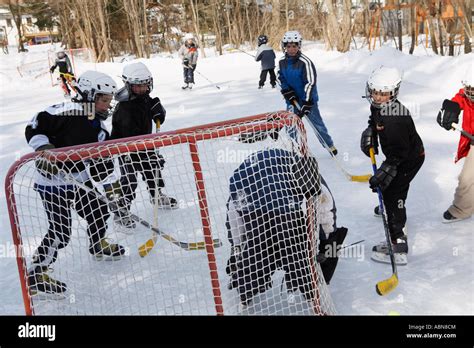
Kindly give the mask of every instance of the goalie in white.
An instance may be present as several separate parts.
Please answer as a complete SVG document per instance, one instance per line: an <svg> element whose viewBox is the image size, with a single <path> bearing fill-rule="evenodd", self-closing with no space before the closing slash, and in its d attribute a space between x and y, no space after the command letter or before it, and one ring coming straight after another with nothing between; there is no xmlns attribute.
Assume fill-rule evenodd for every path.
<svg viewBox="0 0 474 348"><path fill-rule="evenodd" d="M312 218L320 219L313 226L320 225L321 239L319 251L328 252L328 245L341 245L347 232L346 228L336 229L335 205L329 190L321 188L321 182L316 160L312 157L302 157L294 153L281 149L269 149L254 153L237 168L230 180L230 196L228 201L227 226L229 240L233 248L225 271L230 275L229 289L237 289L242 305L248 305L256 294L272 287L272 274L279 269L284 271L287 290L291 292L299 290L307 301L312 301L314 297L311 260L309 218L303 207L311 201L318 211L311 211ZM326 282L329 283L337 264L337 253L325 256L320 254L321 266ZM315 198L320 200L317 204Z"/></svg>
<svg viewBox="0 0 474 348"><path fill-rule="evenodd" d="M52 163L45 158L40 157L35 162L38 173L34 188L40 195L48 218L49 228L41 243L34 253L32 263L28 270L28 281L30 293L42 292L52 294L64 293L67 289L67 284L52 278L49 274L50 267L57 259L58 251L69 244L71 233L71 208L87 221L87 233L89 237L89 252L97 258L105 259L121 257L126 251L120 244L111 243L106 239L107 221L109 214L107 204L99 200L93 192L94 187L92 180L102 182L113 170L113 161L109 160L69 161ZM110 136L103 123L108 115L111 101L116 90L116 84L110 76L94 71L88 71L79 77L77 85L78 95L73 101L53 105L38 113L26 127L25 135L29 145L36 151L41 151L107 140ZM119 186L109 185L109 193L118 193ZM77 187L74 182L83 184L91 189L90 191ZM72 182L65 177L65 172L74 178Z"/></svg>

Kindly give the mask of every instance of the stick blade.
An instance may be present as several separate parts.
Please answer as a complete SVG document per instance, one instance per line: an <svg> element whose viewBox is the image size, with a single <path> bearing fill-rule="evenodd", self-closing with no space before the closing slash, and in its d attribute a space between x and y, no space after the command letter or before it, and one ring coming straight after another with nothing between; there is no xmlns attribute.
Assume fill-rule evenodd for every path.
<svg viewBox="0 0 474 348"><path fill-rule="evenodd" d="M366 175L351 175L350 179L352 180L350 181L361 182L367 182L371 179L369 178L373 175L368 174Z"/></svg>
<svg viewBox="0 0 474 348"><path fill-rule="evenodd" d="M376 284L376 290L377 294L381 296L385 296L396 288L398 284L398 278L396 274L395 273L389 278L381 281Z"/></svg>
<svg viewBox="0 0 474 348"><path fill-rule="evenodd" d="M147 242L139 247L138 252L141 257L145 257L151 251L155 245L155 241L153 239L149 239Z"/></svg>

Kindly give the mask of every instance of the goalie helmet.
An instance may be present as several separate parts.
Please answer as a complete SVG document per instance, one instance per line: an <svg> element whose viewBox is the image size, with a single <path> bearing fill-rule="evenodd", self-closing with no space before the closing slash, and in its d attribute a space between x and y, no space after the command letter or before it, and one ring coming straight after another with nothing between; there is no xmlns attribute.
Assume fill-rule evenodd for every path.
<svg viewBox="0 0 474 348"><path fill-rule="evenodd" d="M392 68L381 66L374 70L369 77L366 86L366 97L372 106L379 108L385 107L390 105L397 99L402 79L401 73L396 68ZM373 94L374 92L385 93L389 93L390 98L387 102L381 103L377 103L374 99Z"/></svg>
<svg viewBox="0 0 474 348"><path fill-rule="evenodd" d="M472 102L474 102L474 71L472 67L468 68L468 69L466 77L461 81L463 86L463 90L466 97Z"/></svg>
<svg viewBox="0 0 474 348"><path fill-rule="evenodd" d="M297 31L287 31L284 35L281 42L282 48L284 51L286 46L289 43L297 43L300 48L301 48L302 41L302 37L300 33Z"/></svg>
<svg viewBox="0 0 474 348"><path fill-rule="evenodd" d="M148 89L147 95L153 90L153 80L152 75L148 68L147 68L145 64L139 62L137 63L133 63L128 65L124 67L122 75L122 79L130 96L133 95L131 88L132 85L147 85Z"/></svg>
<svg viewBox="0 0 474 348"><path fill-rule="evenodd" d="M268 37L265 35L260 35L258 38L258 46L260 46L260 45L268 43Z"/></svg>

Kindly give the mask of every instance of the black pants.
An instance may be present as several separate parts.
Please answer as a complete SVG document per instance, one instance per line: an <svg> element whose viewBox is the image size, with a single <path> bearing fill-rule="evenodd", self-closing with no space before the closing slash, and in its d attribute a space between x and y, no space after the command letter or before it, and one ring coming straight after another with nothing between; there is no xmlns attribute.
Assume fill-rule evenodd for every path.
<svg viewBox="0 0 474 348"><path fill-rule="evenodd" d="M259 86L264 86L265 82L266 82L267 74L268 72L270 75L270 82L272 86L275 86L276 84L276 76L274 70L274 68L270 69L262 70L260 75Z"/></svg>
<svg viewBox="0 0 474 348"><path fill-rule="evenodd" d="M93 254L93 247L98 245L98 242L105 236L107 228L107 220L109 217L109 213L107 205L98 199L93 193L89 193L82 189L72 186L53 186L43 187L35 187L40 195L48 218L49 228L35 254L34 262L46 267L56 261L58 250L66 247L70 241L71 231L71 209L75 209L78 215L87 221L87 232L90 244L89 251ZM92 183L85 184L92 189Z"/></svg>
<svg viewBox="0 0 474 348"><path fill-rule="evenodd" d="M138 174L140 174L147 187L151 200L154 199L156 188L164 188L164 182L162 178L161 170L164 165L164 159L153 151L147 151L134 155L138 158L131 158L131 162L126 156L120 158L120 163L122 176L121 181L122 189L128 208L136 197L135 191L138 185Z"/></svg>
<svg viewBox="0 0 474 348"><path fill-rule="evenodd" d="M231 287L237 289L242 303L248 304L257 293L266 291L267 287L271 285L271 277L276 270L281 269L285 271L286 285L289 291L300 290L307 300L313 299L313 295L310 261L308 250L308 240L306 232L306 220L302 211L283 212L258 210L244 214L243 219L245 224L246 238L241 254L238 259L229 260L227 271L231 277Z"/></svg>
<svg viewBox="0 0 474 348"><path fill-rule="evenodd" d="M194 70L195 70L197 65L195 64L191 64L191 68L184 67L183 70L184 82L187 83L194 83Z"/></svg>
<svg viewBox="0 0 474 348"><path fill-rule="evenodd" d="M404 234L402 230L406 224L407 218L405 206L409 188L411 182L423 164L425 156L423 155L414 160L400 164L398 168L397 174L391 183L382 193L383 199L387 214L389 228L392 240L395 240Z"/></svg>

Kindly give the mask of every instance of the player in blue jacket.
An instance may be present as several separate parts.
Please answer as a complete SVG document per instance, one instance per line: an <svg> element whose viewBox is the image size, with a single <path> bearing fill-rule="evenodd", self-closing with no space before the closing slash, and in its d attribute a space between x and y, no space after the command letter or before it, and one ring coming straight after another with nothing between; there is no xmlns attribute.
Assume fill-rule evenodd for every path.
<svg viewBox="0 0 474 348"><path fill-rule="evenodd" d="M317 136L322 146L326 145L329 150L333 155L337 155L337 150L320 114L318 106L318 100L319 100L316 83L317 76L315 67L312 61L301 52L302 37L298 31L289 31L284 34L282 41L282 49L286 54L280 59L278 76L281 86L281 91L287 103L287 109L291 109L296 101L300 105L301 109L299 113L300 117L307 116L310 122L314 125L318 132Z"/></svg>

